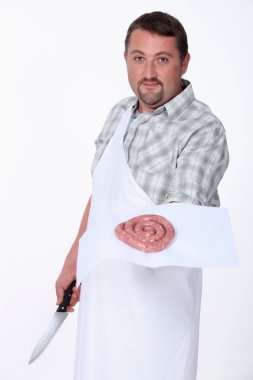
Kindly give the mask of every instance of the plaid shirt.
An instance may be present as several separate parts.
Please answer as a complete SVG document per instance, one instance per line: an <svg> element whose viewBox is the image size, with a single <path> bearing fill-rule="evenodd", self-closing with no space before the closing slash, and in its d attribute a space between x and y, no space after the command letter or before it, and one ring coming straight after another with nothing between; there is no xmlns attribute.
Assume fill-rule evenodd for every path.
<svg viewBox="0 0 253 380"><path fill-rule="evenodd" d="M124 148L127 162L137 183L150 197L157 204L172 202L178 202L212 206L219 206L220 204L217 187L228 165L229 157L224 127L207 105L195 99L191 83L182 79L183 91L171 100L151 113L144 113L138 114L137 109L138 101L136 97L129 97L122 100L115 105L110 112L101 131L96 140L96 153L91 167L92 175L108 143L118 125L125 110L132 105L132 115L124 139Z"/></svg>

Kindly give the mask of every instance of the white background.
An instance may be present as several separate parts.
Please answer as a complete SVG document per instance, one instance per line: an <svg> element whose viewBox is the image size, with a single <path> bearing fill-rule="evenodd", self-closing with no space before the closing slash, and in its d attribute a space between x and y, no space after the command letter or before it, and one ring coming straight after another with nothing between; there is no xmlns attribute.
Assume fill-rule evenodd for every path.
<svg viewBox="0 0 253 380"><path fill-rule="evenodd" d="M253 4L251 0L214 0L209 2L198 0L139 0L133 2L64 0L24 1L0 0L0 227L1 271L0 378L4 380L38 380L53 379L70 380L73 376L74 354L77 312L69 316L51 344L41 357L29 367L27 363L34 345L55 310L54 284L66 255L75 237L91 187L90 167L95 150L94 141L102 126L105 116L114 103L121 98L132 94L128 84L123 56L123 43L128 26L139 14L156 10L166 11L179 18L188 33L191 62L186 78L192 82L196 97L208 104L225 125L231 158L230 165L220 185L221 205L229 209L236 242L240 256L240 269L205 270L201 320L198 380L253 380L253 334L252 175L252 156L250 148L253 139L252 124Z"/></svg>

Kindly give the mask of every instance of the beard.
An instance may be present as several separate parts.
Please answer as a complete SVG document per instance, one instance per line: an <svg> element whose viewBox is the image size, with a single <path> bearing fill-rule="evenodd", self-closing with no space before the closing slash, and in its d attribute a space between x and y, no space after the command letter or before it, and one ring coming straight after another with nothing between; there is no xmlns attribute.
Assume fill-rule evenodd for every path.
<svg viewBox="0 0 253 380"><path fill-rule="evenodd" d="M148 78L144 78L138 82L137 85L137 90L139 98L143 101L142 102L150 106L155 105L160 102L162 101L164 94L164 90L163 83L157 79L156 78L146 79ZM141 86L144 81L153 82L157 84L160 84L160 90L156 91L152 90L146 90L145 92L141 90Z"/></svg>

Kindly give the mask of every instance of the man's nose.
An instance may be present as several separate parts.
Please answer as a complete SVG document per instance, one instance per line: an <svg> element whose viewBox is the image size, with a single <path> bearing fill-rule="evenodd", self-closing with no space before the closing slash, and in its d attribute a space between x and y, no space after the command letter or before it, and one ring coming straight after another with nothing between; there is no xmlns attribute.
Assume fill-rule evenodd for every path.
<svg viewBox="0 0 253 380"><path fill-rule="evenodd" d="M145 77L150 79L151 78L157 77L156 76L156 69L154 61L153 60L151 61L147 61L145 62L144 73L143 72L144 76Z"/></svg>

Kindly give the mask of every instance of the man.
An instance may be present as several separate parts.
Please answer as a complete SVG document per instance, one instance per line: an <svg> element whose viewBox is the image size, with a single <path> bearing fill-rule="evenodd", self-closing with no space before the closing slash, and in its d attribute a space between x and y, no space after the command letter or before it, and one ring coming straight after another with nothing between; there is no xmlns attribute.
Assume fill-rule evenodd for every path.
<svg viewBox="0 0 253 380"><path fill-rule="evenodd" d="M136 183L154 204L166 204L172 202L190 203L198 205L219 206L218 185L228 165L228 152L224 128L221 123L211 112L209 107L195 99L190 81L181 78L187 70L190 58L185 30L179 21L166 13L152 12L138 17L129 27L125 41L125 58L130 85L136 97L125 98L115 105L108 116L104 126L96 141L96 153L92 167L92 173L98 177L106 161L105 151L110 151L109 141L115 137L126 111L130 109L130 116L123 139L125 159ZM93 370L84 370L82 362L88 351L79 341L79 348L84 354L78 353L76 379L90 379L94 380L105 379L144 379L192 380L196 378L198 323L193 326L192 321L198 321L201 287L201 273L197 270L186 268L169 268L167 273L156 271L157 278L154 283L154 289L164 275L164 280L175 275L176 280L168 285L176 290L182 285L184 291L198 294L197 298L187 302L197 302L189 318L192 328L188 331L184 330L183 319L175 325L177 314L173 316L170 328L166 327L155 335L161 334L159 345L166 344L162 339L162 335L172 336L177 329L181 331L183 326L184 334L179 333L167 343L167 355L161 363L157 364L161 356L152 365L141 361L137 364L131 352L141 345L141 339L128 350L128 342L121 326L117 333L122 344L116 348L108 339L104 344L107 350L101 351L91 359L99 366L103 356L107 358L100 373L95 364ZM57 303L61 302L64 292L76 276L77 257L80 240L86 230L91 206L95 200L90 197L75 241L67 257L60 275L56 283ZM117 354L123 373L111 363L107 352L112 350L112 355ZM72 311L81 294L75 287L68 311ZM194 288L186 290L185 283L179 286L179 276L195 283ZM142 278L152 274L137 273L132 268L126 277ZM186 336L195 336L190 347L182 343ZM186 298L180 296L180 314L185 310ZM170 315L177 306L175 299L166 310ZM128 331L128 338L133 340L138 334L138 330L132 336ZM104 282L105 287L110 276L105 281L99 277L95 280ZM162 289L158 284L155 300ZM81 317L87 322L88 318L82 310ZM155 357L150 349L144 355ZM123 360L124 352L128 355L129 362ZM139 301L145 296L145 288L141 294ZM164 313L162 300L160 314ZM99 324L94 330L103 329ZM92 336L92 345L97 340ZM115 297L115 304L121 301ZM86 309L93 308L88 303ZM136 328L131 324L130 330ZM108 292L114 291L112 286ZM144 335L150 334L148 329ZM167 294L165 300L171 297ZM180 360L178 355L182 350ZM116 272L122 270L117 267ZM134 298L134 291L130 298ZM146 303L140 307L145 308ZM164 324L158 319L159 324ZM103 191L101 187L101 199Z"/></svg>

